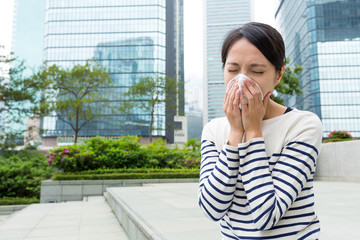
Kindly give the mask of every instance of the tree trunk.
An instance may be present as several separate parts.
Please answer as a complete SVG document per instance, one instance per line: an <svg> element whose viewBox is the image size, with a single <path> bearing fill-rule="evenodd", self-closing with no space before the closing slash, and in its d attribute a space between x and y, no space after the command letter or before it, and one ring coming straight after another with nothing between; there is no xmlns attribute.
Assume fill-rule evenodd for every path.
<svg viewBox="0 0 360 240"><path fill-rule="evenodd" d="M151 144L152 141L152 130L153 126L154 112L154 105L152 108L151 115L151 119L149 127L149 138Z"/></svg>
<svg viewBox="0 0 360 240"><path fill-rule="evenodd" d="M75 137L74 141L75 145L77 143L79 128L78 124L79 120L79 110L77 106L76 112L76 116L75 131Z"/></svg>
<svg viewBox="0 0 360 240"><path fill-rule="evenodd" d="M78 135L78 131L75 131L75 138L74 143L76 144L77 143Z"/></svg>

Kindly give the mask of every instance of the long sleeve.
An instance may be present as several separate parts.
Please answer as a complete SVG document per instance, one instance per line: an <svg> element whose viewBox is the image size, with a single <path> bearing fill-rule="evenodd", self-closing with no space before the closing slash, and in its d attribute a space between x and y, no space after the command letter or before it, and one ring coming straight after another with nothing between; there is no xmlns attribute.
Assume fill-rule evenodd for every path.
<svg viewBox="0 0 360 240"><path fill-rule="evenodd" d="M239 172L239 155L237 147L226 145L225 143L220 153L218 152L214 142L212 141L211 136L207 131L209 131L207 126L203 129L203 134L201 148L201 158L200 177L198 201L199 205L207 217L215 221L220 220L226 213L232 203Z"/></svg>
<svg viewBox="0 0 360 240"><path fill-rule="evenodd" d="M267 230L273 228L288 210L299 195L307 181L311 181L315 170L318 153L321 142L322 129L320 121L313 121L313 117L301 123L294 132L294 137L285 146L280 153L273 153L269 160L266 154L266 144L263 138L255 138L246 143L239 144L240 172L244 188L251 212L251 216L255 227L259 230ZM270 166L271 158L276 158L275 165L270 172ZM293 216L297 218L302 216Z"/></svg>

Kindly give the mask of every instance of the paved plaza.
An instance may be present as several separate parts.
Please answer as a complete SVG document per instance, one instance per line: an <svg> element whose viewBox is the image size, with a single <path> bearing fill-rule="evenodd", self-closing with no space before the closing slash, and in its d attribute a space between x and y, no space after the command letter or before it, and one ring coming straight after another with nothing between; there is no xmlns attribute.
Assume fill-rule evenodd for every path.
<svg viewBox="0 0 360 240"><path fill-rule="evenodd" d="M106 202L104 198L100 197L92 197L84 201L62 203L50 204L34 204L20 211L14 213L5 219L0 225L0 240L128 240L127 236Z"/></svg>
<svg viewBox="0 0 360 240"><path fill-rule="evenodd" d="M134 233L126 233L103 197L92 197L88 201L51 204L35 204L9 216L0 216L0 240L71 240L90 239L110 240L117 239L121 240L134 239ZM205 218L197 205L197 183L175 183L173 184L147 184L142 187L111 188L112 192L119 196L136 217L144 222L155 232L159 234L159 239L173 239L220 240L220 235L217 224L210 221ZM317 213L321 222L321 240L355 240L360 239L360 182L339 182L315 181L316 207Z"/></svg>

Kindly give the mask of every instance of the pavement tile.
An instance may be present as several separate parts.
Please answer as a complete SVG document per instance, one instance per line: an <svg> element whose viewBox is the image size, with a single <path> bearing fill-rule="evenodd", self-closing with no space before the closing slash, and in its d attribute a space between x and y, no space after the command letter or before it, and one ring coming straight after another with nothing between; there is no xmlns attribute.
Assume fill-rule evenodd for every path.
<svg viewBox="0 0 360 240"><path fill-rule="evenodd" d="M89 240L94 239L99 240L128 240L128 237L114 215L104 198L101 195L100 197L88 198L89 201L68 202L64 203L32 205L9 217L0 226L0 240Z"/></svg>
<svg viewBox="0 0 360 240"><path fill-rule="evenodd" d="M128 235L121 226L103 197L89 197L87 201L71 201L65 203L47 204L35 204L5 217L0 216L0 240L128 240ZM197 183L176 183L174 184L147 184L142 187L112 188L116 194L144 220L169 240L221 240L218 223L212 222L205 217L197 205ZM321 222L321 231L320 240L345 240L360 239L360 204L360 182L328 182L316 181L314 185L315 191L315 208ZM140 236L135 232L131 232L129 236Z"/></svg>
<svg viewBox="0 0 360 240"><path fill-rule="evenodd" d="M123 231L118 231L120 232L108 233L98 233L86 234L81 234L78 239L81 240L105 240L103 239L110 240L128 240L128 238L127 234Z"/></svg>
<svg viewBox="0 0 360 240"><path fill-rule="evenodd" d="M207 219L201 211L197 204L198 183L175 183L173 184L144 184L143 187L115 188L110 188L122 201L149 225L164 236L167 240L180 240L184 239L191 240L217 240L221 239L218 223L213 222ZM343 239L345 240L360 239L360 230L358 230L360 225L360 182L321 182L318 181L314 182L316 211L319 217L321 226L321 240L336 240ZM129 232L129 236L135 235Z"/></svg>

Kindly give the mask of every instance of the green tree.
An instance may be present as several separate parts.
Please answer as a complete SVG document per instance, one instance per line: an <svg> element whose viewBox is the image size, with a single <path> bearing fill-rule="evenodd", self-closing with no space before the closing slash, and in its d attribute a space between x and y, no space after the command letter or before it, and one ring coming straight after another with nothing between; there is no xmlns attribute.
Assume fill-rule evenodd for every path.
<svg viewBox="0 0 360 240"><path fill-rule="evenodd" d="M201 145L201 142L195 139L189 139L185 144L184 142L184 146L187 148L189 148L193 151L197 151L195 150L200 149Z"/></svg>
<svg viewBox="0 0 360 240"><path fill-rule="evenodd" d="M154 119L156 112L156 108L163 104L167 107L171 107L172 109L176 109L178 105L177 100L181 90L181 84L177 82L177 78L163 77L158 76L156 77L147 77L143 78L136 84L128 88L130 89L125 93L125 97L127 98L119 108L120 112L128 115L133 113L136 108L150 115L149 132L149 137L151 143L152 141L152 131L158 129L154 127Z"/></svg>
<svg viewBox="0 0 360 240"><path fill-rule="evenodd" d="M0 55L0 115L2 124L0 124L0 146L2 149L6 149L15 147L17 140L22 139L25 130L15 129L11 126L24 124L24 119L29 117L34 118L38 118L47 114L51 111L51 107L42 99L41 95L42 89L46 88L49 82L47 81L43 81L29 77L25 77L25 72L27 68L24 63L16 58L13 53L6 55Z"/></svg>
<svg viewBox="0 0 360 240"><path fill-rule="evenodd" d="M299 77L303 69L302 67L296 64L295 65L292 69L288 66L287 65L291 62L290 58L286 58L285 63L286 68L285 69L284 73L281 80L277 86L276 85L275 89L278 93L287 95L291 95L291 96L295 94L299 96L302 93L301 84ZM275 96L277 97L273 97L273 100L278 103L284 105L284 101L282 97L280 96Z"/></svg>
<svg viewBox="0 0 360 240"><path fill-rule="evenodd" d="M51 81L49 87L44 94L48 102L52 105L58 119L69 125L74 132L75 136L74 143L77 142L79 133L84 126L103 115L104 108L111 113L115 110L109 104L109 90L112 84L112 81L109 75L109 71L95 61L88 60L85 65L76 65L71 68L61 68L55 65L43 68L38 74L34 75L34 79L40 79L46 81Z"/></svg>

